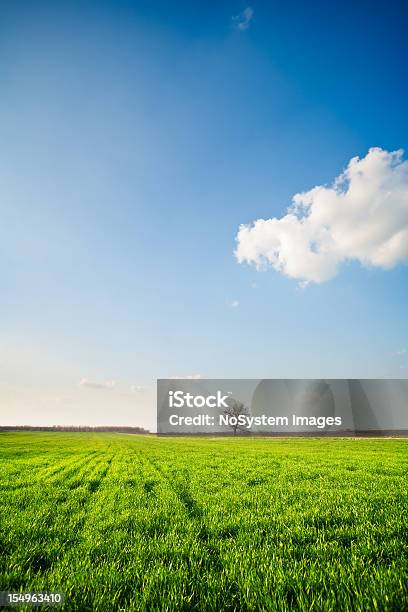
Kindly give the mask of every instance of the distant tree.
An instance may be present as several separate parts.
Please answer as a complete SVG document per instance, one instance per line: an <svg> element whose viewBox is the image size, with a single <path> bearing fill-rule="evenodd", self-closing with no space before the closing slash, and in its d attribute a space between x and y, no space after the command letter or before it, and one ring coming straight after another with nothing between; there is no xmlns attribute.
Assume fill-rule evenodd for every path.
<svg viewBox="0 0 408 612"><path fill-rule="evenodd" d="M223 410L222 414L228 417L229 421L229 426L232 430L234 435L236 435L237 431L248 431L246 427L238 422L238 417L242 415L249 416L249 412L248 408L244 404L244 403L234 399L235 398L231 398L227 401L228 407Z"/></svg>

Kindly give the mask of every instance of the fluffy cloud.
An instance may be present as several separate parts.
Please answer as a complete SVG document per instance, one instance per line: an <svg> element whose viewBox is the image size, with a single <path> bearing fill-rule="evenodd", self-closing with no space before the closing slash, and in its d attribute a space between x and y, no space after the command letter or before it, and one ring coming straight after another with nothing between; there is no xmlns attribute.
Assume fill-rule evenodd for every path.
<svg viewBox="0 0 408 612"><path fill-rule="evenodd" d="M101 381L103 382L91 381L86 378L82 378L79 384L80 386L97 389L111 389L115 387L116 385L116 381L110 380L112 381Z"/></svg>
<svg viewBox="0 0 408 612"><path fill-rule="evenodd" d="M280 218L260 219L248 225L241 225L236 238L237 246L235 253L238 261L254 265L259 268L271 266L280 273L303 282L321 283L335 277L342 262L358 260L362 265L389 269L401 262L408 263L408 162L402 160L403 150L389 152L380 148L371 148L364 158L353 157L345 170L330 186L317 186L309 191L295 195L286 215Z"/></svg>
<svg viewBox="0 0 408 612"><path fill-rule="evenodd" d="M232 18L235 23L236 27L239 31L247 30L253 18L254 14L254 9L248 6L248 7L244 9L241 13L237 15Z"/></svg>

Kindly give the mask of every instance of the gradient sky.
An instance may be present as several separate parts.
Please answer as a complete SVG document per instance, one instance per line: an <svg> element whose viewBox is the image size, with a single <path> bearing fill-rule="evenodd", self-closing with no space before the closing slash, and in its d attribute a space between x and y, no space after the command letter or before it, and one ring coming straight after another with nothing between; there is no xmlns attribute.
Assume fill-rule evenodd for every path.
<svg viewBox="0 0 408 612"><path fill-rule="evenodd" d="M334 180L354 156L364 157L370 147L408 150L407 93L407 5L401 1L356 3L199 1L25 2L4 0L0 7L0 326L0 423L155 425L155 379L159 377L262 378L408 377L408 268L401 263L387 271L353 262L342 266L334 280L305 287L273 270L258 271L234 258L235 239L240 224L284 215L294 194Z"/></svg>

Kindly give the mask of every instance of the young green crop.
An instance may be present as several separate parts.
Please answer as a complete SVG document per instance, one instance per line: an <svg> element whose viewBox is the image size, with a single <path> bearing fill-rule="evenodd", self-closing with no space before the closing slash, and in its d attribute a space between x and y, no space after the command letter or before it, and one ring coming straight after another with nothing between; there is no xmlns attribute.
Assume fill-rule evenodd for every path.
<svg viewBox="0 0 408 612"><path fill-rule="evenodd" d="M407 577L407 440L387 439L333 439L187 438L147 437L118 434L43 433L0 433L0 590L43 591L63 591L66 596L65 610L131 611L146 610L359 610L408 610Z"/></svg>

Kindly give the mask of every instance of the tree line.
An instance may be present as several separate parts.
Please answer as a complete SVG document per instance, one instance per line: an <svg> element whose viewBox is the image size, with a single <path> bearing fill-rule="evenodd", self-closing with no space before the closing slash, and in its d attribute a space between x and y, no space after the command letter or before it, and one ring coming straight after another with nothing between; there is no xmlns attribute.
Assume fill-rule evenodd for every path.
<svg viewBox="0 0 408 612"><path fill-rule="evenodd" d="M43 431L66 432L111 432L137 434L148 434L150 431L141 427L125 426L64 426L60 425L46 426L18 425L14 426L0 426L0 431Z"/></svg>

